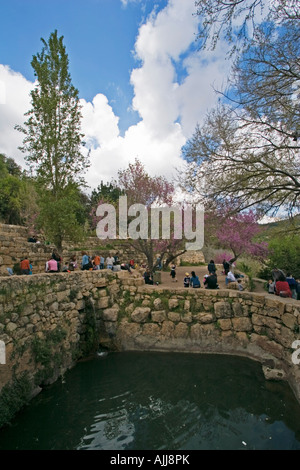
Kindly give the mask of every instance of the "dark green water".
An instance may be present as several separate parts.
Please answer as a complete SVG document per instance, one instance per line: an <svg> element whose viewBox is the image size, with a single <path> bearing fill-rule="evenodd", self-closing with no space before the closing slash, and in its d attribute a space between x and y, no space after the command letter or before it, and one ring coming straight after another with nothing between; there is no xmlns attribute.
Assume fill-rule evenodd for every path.
<svg viewBox="0 0 300 470"><path fill-rule="evenodd" d="M300 449L300 407L288 385L284 383L265 381L260 364L244 358L214 355L158 353L121 352L104 355L78 364L64 375L64 379L43 390L16 418L11 426L0 431L0 450L48 450L87 449L110 450L212 450L264 449L275 450Z"/></svg>

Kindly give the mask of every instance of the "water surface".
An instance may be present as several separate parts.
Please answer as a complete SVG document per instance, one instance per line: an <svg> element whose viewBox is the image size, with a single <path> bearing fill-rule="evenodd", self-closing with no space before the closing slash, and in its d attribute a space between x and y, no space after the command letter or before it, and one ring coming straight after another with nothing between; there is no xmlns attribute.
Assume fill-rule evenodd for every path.
<svg viewBox="0 0 300 470"><path fill-rule="evenodd" d="M213 450L264 449L273 450L300 449L300 406L288 385L283 382L271 382L264 379L260 364L245 358L226 356L176 353L123 352L117 353L101 354L90 360L79 363L60 380L43 390L16 418L11 425L0 431L0 449L53 450L199 450Z"/></svg>

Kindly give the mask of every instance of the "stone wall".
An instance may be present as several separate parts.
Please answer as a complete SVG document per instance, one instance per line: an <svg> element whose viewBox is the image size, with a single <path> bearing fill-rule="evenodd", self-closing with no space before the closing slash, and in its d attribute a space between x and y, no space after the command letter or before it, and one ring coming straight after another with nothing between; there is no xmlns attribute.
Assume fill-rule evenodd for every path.
<svg viewBox="0 0 300 470"><path fill-rule="evenodd" d="M28 228L20 226L0 224L0 276L8 276L7 268L13 268L15 263L19 263L22 258L26 256L32 263L34 273L41 273L45 272L45 265L51 256L55 245L51 244L28 242ZM70 257L75 255L79 264L82 258L81 249L87 251L90 257L97 253L101 255L105 258L118 252L121 262L128 263L132 257L138 264L146 263L146 258L141 254L136 252L128 243L117 240L116 242L108 243L95 237L88 237L79 248L73 244L69 243L64 243L61 255L64 261L69 261Z"/></svg>
<svg viewBox="0 0 300 470"><path fill-rule="evenodd" d="M30 395L44 385L55 380L80 358L101 347L118 350L178 351L183 352L230 354L250 357L262 363L266 377L287 380L300 402L300 365L292 362L293 342L300 339L300 304L296 300L279 298L269 295L227 290L209 291L205 289L180 288L165 290L160 286L145 286L140 273L114 272L105 270L26 276L16 276L0 279L0 342L5 348L5 364L0 362L0 388L2 392L25 377L30 385Z"/></svg>
<svg viewBox="0 0 300 470"><path fill-rule="evenodd" d="M8 276L7 267L13 268L14 264L19 262L23 257L28 256L34 267L34 273L45 272L45 264L51 255L54 245L46 245L42 243L32 243L28 242L28 228L21 226L10 225L4 224L0 224L0 276Z"/></svg>

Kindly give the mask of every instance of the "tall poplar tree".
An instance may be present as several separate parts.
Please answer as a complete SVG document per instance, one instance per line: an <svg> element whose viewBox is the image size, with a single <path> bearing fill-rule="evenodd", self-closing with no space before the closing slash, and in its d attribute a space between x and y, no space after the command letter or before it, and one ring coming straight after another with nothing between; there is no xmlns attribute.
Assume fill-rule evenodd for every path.
<svg viewBox="0 0 300 470"><path fill-rule="evenodd" d="M76 213L78 209L78 186L84 184L83 173L89 164L88 159L82 154L83 138L81 131L81 115L78 91L72 84L69 69L69 61L63 41L63 36L59 37L56 29L50 36L48 42L41 38L43 46L41 52L34 55L31 63L37 82L36 86L31 92L31 99L32 109L25 114L28 118L23 127L17 125L16 128L25 134L23 145L20 149L26 154L25 159L36 176L37 181L41 190L40 204L41 208L40 217L41 224L47 234L51 226L51 239L60 249L64 238L72 238L80 232L76 219ZM64 213L63 217L59 218L60 207L68 207L68 214ZM55 220L55 229L53 232L53 224Z"/></svg>

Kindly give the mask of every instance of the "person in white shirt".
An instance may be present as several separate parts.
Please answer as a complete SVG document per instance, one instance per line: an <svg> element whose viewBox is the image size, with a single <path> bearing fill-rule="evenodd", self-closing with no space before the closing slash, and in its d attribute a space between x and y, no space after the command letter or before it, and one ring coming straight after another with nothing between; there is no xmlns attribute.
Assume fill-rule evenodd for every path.
<svg viewBox="0 0 300 470"><path fill-rule="evenodd" d="M107 269L113 269L114 259L113 257L109 257L109 255L106 259L106 263Z"/></svg>
<svg viewBox="0 0 300 470"><path fill-rule="evenodd" d="M236 280L236 279L232 271L229 271L227 275L225 280L225 284L228 285L228 283L233 282L237 281Z"/></svg>

